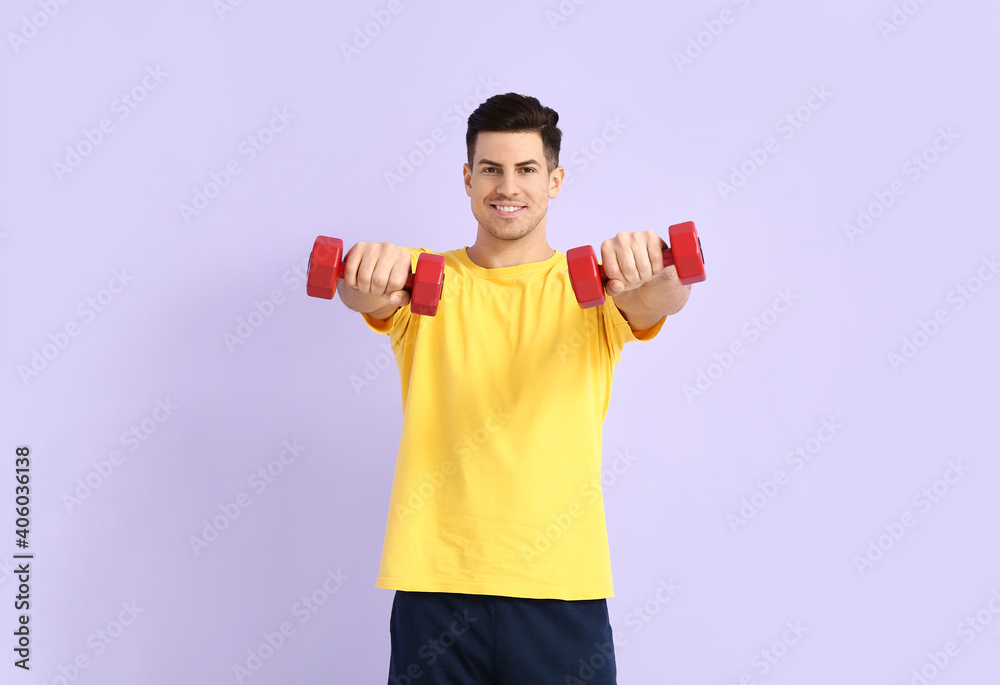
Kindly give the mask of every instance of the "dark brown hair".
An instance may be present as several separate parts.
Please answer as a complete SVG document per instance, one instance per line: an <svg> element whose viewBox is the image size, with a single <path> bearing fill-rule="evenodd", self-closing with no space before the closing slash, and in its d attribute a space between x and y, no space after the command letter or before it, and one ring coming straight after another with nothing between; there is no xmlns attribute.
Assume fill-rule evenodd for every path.
<svg viewBox="0 0 1000 685"><path fill-rule="evenodd" d="M562 132L557 126L559 115L555 110L542 106L537 98L513 93L492 96L478 107L469 117L466 139L469 166L474 168L474 151L479 131L502 132L518 132L533 131L541 134L548 174L559 166L559 155Z"/></svg>

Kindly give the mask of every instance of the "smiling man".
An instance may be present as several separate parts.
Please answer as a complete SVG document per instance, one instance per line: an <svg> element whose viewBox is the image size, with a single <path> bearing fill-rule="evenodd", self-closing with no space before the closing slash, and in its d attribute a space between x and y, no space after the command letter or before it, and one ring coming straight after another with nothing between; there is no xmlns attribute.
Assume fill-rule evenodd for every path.
<svg viewBox="0 0 1000 685"><path fill-rule="evenodd" d="M614 643L605 600L613 594L603 497L593 484L600 481L603 423L608 409L613 372L626 342L652 340L670 315L683 308L691 287L680 284L674 267L662 266L663 241L652 231L620 232L600 245L608 295L604 305L582 310L570 285L565 255L549 245L545 234L548 203L560 195L566 170L558 165L561 138L557 113L534 98L512 93L491 97L469 116L464 184L478 226L474 245L445 252L444 292L436 317L412 315L404 283L423 248L402 248L389 243L357 243L347 255L341 297L373 330L390 336L401 378L403 421L377 587L395 590L390 623L390 685L585 683L603 685L616 683Z"/></svg>

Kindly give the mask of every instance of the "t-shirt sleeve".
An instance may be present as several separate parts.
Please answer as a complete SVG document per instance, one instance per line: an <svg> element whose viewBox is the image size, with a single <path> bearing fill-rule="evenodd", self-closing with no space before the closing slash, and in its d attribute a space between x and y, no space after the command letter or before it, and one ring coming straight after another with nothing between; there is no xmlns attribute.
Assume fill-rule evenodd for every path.
<svg viewBox="0 0 1000 685"><path fill-rule="evenodd" d="M385 319L378 319L367 313L361 313L361 315L371 330L381 334L389 334L395 324L396 317L404 310L409 310L408 306L399 309L391 316Z"/></svg>
<svg viewBox="0 0 1000 685"><path fill-rule="evenodd" d="M658 333L666 320L666 316L662 317L658 322L648 329L641 331L634 331L629 323L614 303L613 297L607 296L604 303L601 307L603 322L613 363L617 364L620 359L621 350L627 342L636 341L648 341L653 339Z"/></svg>

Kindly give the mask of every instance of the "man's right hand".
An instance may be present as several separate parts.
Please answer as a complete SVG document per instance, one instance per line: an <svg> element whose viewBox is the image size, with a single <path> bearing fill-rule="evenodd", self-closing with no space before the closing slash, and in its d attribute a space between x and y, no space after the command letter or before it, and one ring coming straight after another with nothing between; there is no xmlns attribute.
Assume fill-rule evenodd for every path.
<svg viewBox="0 0 1000 685"><path fill-rule="evenodd" d="M344 258L343 282L338 290L342 301L352 310L370 314L373 318L384 319L389 317L401 306L405 306L410 300L410 293L403 289L411 272L412 258L408 251L389 242L379 243L359 242L352 247Z"/></svg>

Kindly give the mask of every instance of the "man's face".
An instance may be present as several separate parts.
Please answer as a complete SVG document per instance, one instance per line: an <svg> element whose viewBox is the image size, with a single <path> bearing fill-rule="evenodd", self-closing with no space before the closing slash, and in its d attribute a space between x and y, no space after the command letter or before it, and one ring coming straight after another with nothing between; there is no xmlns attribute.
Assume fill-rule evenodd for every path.
<svg viewBox="0 0 1000 685"><path fill-rule="evenodd" d="M471 199L472 211L480 226L496 238L503 240L516 240L529 234L540 224L544 224L549 199L554 199L559 193L564 173L562 166L547 172L541 136L538 132L480 132L477 137L473 158L474 166L464 165L464 175L467 194Z"/></svg>

